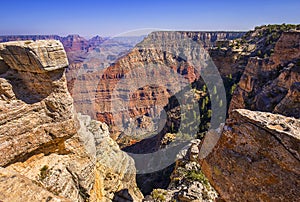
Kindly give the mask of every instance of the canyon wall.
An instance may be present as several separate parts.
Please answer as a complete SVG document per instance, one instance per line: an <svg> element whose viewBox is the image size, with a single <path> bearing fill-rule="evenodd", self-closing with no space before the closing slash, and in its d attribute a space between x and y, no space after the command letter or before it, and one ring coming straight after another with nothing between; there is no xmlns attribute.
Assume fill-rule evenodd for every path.
<svg viewBox="0 0 300 202"><path fill-rule="evenodd" d="M243 63L238 60L234 65L241 64L245 65L245 69L232 96L228 118L215 148L206 158L200 158L201 169L224 201L297 201L299 197L299 162L300 143L299 106L300 56L300 32L296 30L285 30L287 25L271 25L259 27L245 35L241 48L242 59L248 58ZM203 146L199 145L200 150L206 150Z"/></svg>
<svg viewBox="0 0 300 202"><path fill-rule="evenodd" d="M278 113L299 118L299 86L298 84L300 80L300 65L299 61L300 55L300 31L290 31L282 33L278 41L275 43L273 53L268 57L264 57L258 56L250 58L242 75L230 105L230 110L241 108Z"/></svg>
<svg viewBox="0 0 300 202"><path fill-rule="evenodd" d="M204 63L209 57L206 48L214 45L217 40L227 40L242 36L244 33L238 32L165 32L164 31L151 33L125 56L116 61L113 65L109 66L102 74L94 94L95 100L88 100L92 106L98 120L103 121L113 126L116 125L116 128L112 128L115 132L117 138L121 135L117 133L120 132L122 137L126 131L137 132L133 135L137 140L144 139L138 135L145 133L151 132L153 124L157 126L156 120L158 120L160 113L170 97L180 91L179 88L189 85L200 77L200 69L205 66ZM178 88L171 85L178 83L179 77L186 80L186 84L178 84ZM114 108L116 104L124 107L123 111ZM143 130L141 126L149 126L150 130ZM87 99L83 99L80 104L78 100L79 105L86 103ZM78 94L86 93L88 91L83 91ZM120 125L125 128L118 129ZM90 114L91 111L84 112ZM118 122L123 121L123 123Z"/></svg>
<svg viewBox="0 0 300 202"><path fill-rule="evenodd" d="M183 77L188 79L190 83L199 77L199 73L194 71L202 65L194 66L185 60L195 60L197 55L205 55L204 50L193 50L192 47L185 47L184 40L189 40L195 43L199 43L204 48L208 48L216 45L219 40L230 40L241 37L245 32L170 32L160 31L152 33L148 36L134 49L128 53L128 51L143 38L126 38L126 42L118 38L113 38L108 40L97 36L89 40L87 40L77 35L70 35L66 37L62 37L54 35L46 36L1 36L0 41L21 40L56 39L61 41L65 48L70 63L66 73L68 82L68 88L73 98L76 110L111 125L117 120L123 119L127 121L121 124L125 126L126 134L136 130L137 136L149 132L156 127L159 115L162 109L168 102L168 98L177 92L172 92L164 86L156 85L162 81L157 80L155 85L147 85L139 87L132 92L130 97L128 110L129 114L124 116L123 112L112 115L111 110L112 100L123 99L129 93L118 89L114 91L115 86L120 80L130 80L124 75L134 72L133 70L139 67L156 66L158 70L166 67L171 69ZM129 78L136 81L143 80L145 72L137 76L136 72ZM164 71L157 70L155 77L165 80L166 76ZM227 75L229 71L225 72L227 68L220 68L222 75ZM172 84L172 78L175 75L171 75L168 82ZM121 135L116 133L114 138L118 138ZM111 128L115 133L120 130ZM117 98L112 98L116 94ZM153 116L155 120L153 124Z"/></svg>
<svg viewBox="0 0 300 202"><path fill-rule="evenodd" d="M173 76L178 74L186 83L202 87L203 81L199 81L200 74L197 68L202 66L189 62L196 58L205 60L207 51L218 68L229 96L229 116L223 129L218 130L220 138L216 146L204 160L201 151L204 141L217 131L210 131L204 135L204 140L193 142L187 153L178 160L168 190L155 190L147 200L152 201L162 195L171 199L191 200L201 196L208 200L218 197L213 188L217 191L220 198L226 201L272 201L281 200L296 201L299 197L299 157L300 147L299 138L300 124L298 119L300 106L299 85L300 32L285 26L263 26L247 33L211 32L153 32L128 53L128 46L123 46L122 52L112 51L109 57L99 54L112 44L107 44L104 49L87 48L84 42L69 46L65 45L72 63L67 70L69 80L68 84L75 102L75 108L110 125L93 120L89 116L74 113L72 99L67 90L64 70L68 65L65 52L58 41L29 41L0 44L0 135L1 151L4 155L0 162L0 177L4 182L1 191L0 200L15 200L21 197L25 200L70 200L84 201L88 199L94 201L117 200L138 201L143 197L136 186L134 161L130 157L120 150L114 139L125 145L127 151L144 153L165 148L178 136L176 129L184 122L180 118L181 110L173 99L176 92L161 85L167 82L176 84L178 80ZM141 141L144 137L138 135L152 131L156 120L160 119L162 108L172 120L166 122L163 134ZM192 91L196 96L195 103L202 107L201 99L208 96L206 90L197 88ZM127 139L112 125L121 120L126 133L133 135ZM144 175L144 182L154 180L153 184L159 183L154 175ZM186 45L185 39L203 45L197 47ZM7 192L9 186L13 190L19 190L20 195L13 195ZM100 38L95 38L92 44L96 46L103 43ZM146 84L150 77L155 78L154 82ZM121 108L124 104L128 103L128 108ZM105 64L101 64L100 58L105 60ZM116 132L110 135L108 129ZM191 127L197 127L191 123L187 123ZM68 43L76 39L71 37Z"/></svg>
<svg viewBox="0 0 300 202"><path fill-rule="evenodd" d="M1 119L0 130L0 150L3 155L0 161L1 171L1 177L0 201L18 201L22 199L26 201L109 201L120 198L126 201L140 201L142 196L135 184L135 168L133 159L119 149L118 145L110 138L107 124L92 120L90 117L75 113L72 98L68 91L65 70L68 66L68 62L65 50L60 42L55 40L39 41L32 41L9 42L0 44L0 115Z"/></svg>
<svg viewBox="0 0 300 202"><path fill-rule="evenodd" d="M208 181L218 193L220 200L231 201L297 201L299 197L299 156L300 149L299 100L299 83L300 79L299 62L299 25L292 26L288 25L271 25L258 27L254 30L247 33L241 38L230 41L217 42L217 46L211 47L209 51L213 61L223 75L234 82L228 89L232 97L229 107L229 116L224 127L221 125L219 129L207 131L201 141L194 142L188 149L192 155L189 162L185 157L183 163L177 162L171 177L171 182L168 188L155 190L147 197L148 201L152 201L156 198L163 197L168 201L177 197L186 191L188 197L192 197L197 193L201 194L201 187L207 183L201 172L206 176ZM194 187L185 178L193 169L194 182L200 181L201 185ZM174 104L170 99L167 108L168 114L175 110L180 113L180 109L176 110L178 104ZM178 118L173 118L168 121L167 125L171 128L172 124L179 125L184 123ZM213 144L215 140L219 140L211 153L209 149ZM200 163L201 171L197 171L197 163ZM196 160L193 166L185 166ZM225 87L227 88L226 79L223 79ZM173 137L169 133L164 136ZM147 148L145 143L141 148ZM173 135L178 135L177 130ZM160 138L155 140L160 143ZM168 144L174 140L170 139ZM185 188L181 187L183 182ZM138 147L139 142L134 146Z"/></svg>

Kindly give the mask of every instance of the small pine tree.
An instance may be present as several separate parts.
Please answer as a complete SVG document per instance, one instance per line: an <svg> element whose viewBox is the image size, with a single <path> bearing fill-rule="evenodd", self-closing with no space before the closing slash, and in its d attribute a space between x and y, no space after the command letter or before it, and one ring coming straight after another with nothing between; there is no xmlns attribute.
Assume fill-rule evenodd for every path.
<svg viewBox="0 0 300 202"><path fill-rule="evenodd" d="M209 102L209 97L207 95L205 98L205 106L207 106Z"/></svg>
<svg viewBox="0 0 300 202"><path fill-rule="evenodd" d="M209 109L207 112L207 117L210 118L211 118L212 114L212 110Z"/></svg>
<svg viewBox="0 0 300 202"><path fill-rule="evenodd" d="M201 110L204 111L206 105L205 104L205 100L203 100L202 103Z"/></svg>
<svg viewBox="0 0 300 202"><path fill-rule="evenodd" d="M230 93L232 96L237 86L236 84L234 84L231 88Z"/></svg>
<svg viewBox="0 0 300 202"><path fill-rule="evenodd" d="M257 55L258 56L260 57L262 53L261 50L258 50Z"/></svg>
<svg viewBox="0 0 300 202"><path fill-rule="evenodd" d="M174 123L172 121L171 126L171 133L175 132L174 131Z"/></svg>
<svg viewBox="0 0 300 202"><path fill-rule="evenodd" d="M223 103L222 98L219 102L219 107L222 107L223 105Z"/></svg>
<svg viewBox="0 0 300 202"><path fill-rule="evenodd" d="M215 85L213 88L213 94L216 95L217 93L217 87Z"/></svg>

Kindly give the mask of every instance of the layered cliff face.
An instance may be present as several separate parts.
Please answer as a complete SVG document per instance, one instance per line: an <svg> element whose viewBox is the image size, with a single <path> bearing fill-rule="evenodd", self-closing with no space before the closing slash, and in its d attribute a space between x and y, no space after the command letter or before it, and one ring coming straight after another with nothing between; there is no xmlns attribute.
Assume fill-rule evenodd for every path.
<svg viewBox="0 0 300 202"><path fill-rule="evenodd" d="M210 154L206 157L199 155L202 172L206 175L213 186L225 201L273 201L280 200L297 201L300 195L297 191L299 187L299 137L299 111L299 43L299 25L271 25L258 27L253 31L248 32L241 40L220 44L220 47L211 50L212 56L217 65L221 65L222 58L225 58L223 66L228 66L232 68L244 69L232 97L229 110L229 116L216 146ZM201 153L206 153L205 146L200 144ZM210 130L203 140L209 139ZM243 108L254 110L259 111L250 111ZM267 111L275 114L260 111Z"/></svg>
<svg viewBox="0 0 300 202"><path fill-rule="evenodd" d="M9 42L0 44L0 114L1 118L0 131L0 141L2 157L0 162L1 170L1 190L0 201L7 201L28 200L35 201L109 201L116 197L128 200L140 200L142 196L136 187L135 180L135 167L132 159L120 150L118 146L109 136L108 128L105 124L89 119L91 118L74 113L73 101L68 91L65 70L68 65L67 56L60 41L50 40L48 41L31 41Z"/></svg>
<svg viewBox="0 0 300 202"><path fill-rule="evenodd" d="M266 54L262 56L256 53L254 57L249 58L244 72L239 82L230 105L230 111L234 109L243 108L254 110L273 112L284 114L288 116L293 116L299 118L299 94L298 83L300 80L299 74L300 42L300 31L289 31L279 34L280 38L276 41L273 42L273 49L269 56ZM259 54L266 49L266 46L260 50Z"/></svg>
<svg viewBox="0 0 300 202"><path fill-rule="evenodd" d="M92 50L89 51L84 54L78 55L81 56L76 58L72 57L71 58L69 53L67 53L71 63L66 73L67 78L68 82L68 88L74 100L74 105L77 111L87 114L96 119L96 114L94 110L95 100L95 96L97 92L97 86L106 67L107 67L114 63L117 59L121 57L130 51L136 43L140 41L143 37L117 37L115 38L107 39L100 43L92 43L92 39L88 42L94 45ZM73 53L76 54L76 51Z"/></svg>
<svg viewBox="0 0 300 202"><path fill-rule="evenodd" d="M210 155L201 162L202 166L202 170L223 199L227 201L283 201L297 201L299 197L299 189L300 163L299 159L300 145L300 135L299 137L300 124L299 120L294 118L263 112L251 111L243 109L233 110L230 120L228 120L218 144Z"/></svg>
<svg viewBox="0 0 300 202"><path fill-rule="evenodd" d="M216 47L212 47L209 51L212 58L223 76L234 82L227 86L226 79L223 79L225 86L233 96L230 111L230 115L223 132L210 131L205 133L205 137L198 146L200 151L196 158L205 159L199 161L203 173L207 176L209 181L220 194L220 198L226 201L263 201L284 200L295 201L300 196L297 192L299 181L299 170L294 167L299 167L299 122L291 116L298 118L299 114L299 52L299 31L286 31L286 26L278 26L264 26L248 33L243 38L230 41L218 42ZM180 193L176 188L181 188L180 182L175 187L172 181L173 190L155 190L149 198L150 202L155 197L162 197L168 200ZM267 113L242 110L233 111L234 108L246 108L283 114L284 116ZM211 146L221 137L213 151L207 158L204 157L211 152L206 149ZM177 108L175 104L169 102L168 113ZM183 124L179 118L168 121L177 125ZM179 166L175 166L175 170L171 176L175 176ZM194 189L190 197L197 193L200 189ZM236 85L238 90L233 92ZM190 189L189 185L185 185L187 189ZM192 146L190 150L198 147ZM186 174L181 173L180 178ZM146 148L145 144L140 148ZM171 124L167 125L171 128Z"/></svg>
<svg viewBox="0 0 300 202"><path fill-rule="evenodd" d="M203 43L204 47L211 47L216 45L218 41L231 40L242 37L245 33L246 32L224 32L220 31L204 32L181 31L174 32L172 31L157 31L152 33L146 38L154 40L160 40L161 42L167 40L177 40L181 39L190 38L194 41L200 41Z"/></svg>
<svg viewBox="0 0 300 202"><path fill-rule="evenodd" d="M124 74L130 72L137 67L145 67L148 65L154 65L171 68L187 79L191 82L199 77L192 64L185 61L185 59L195 59L198 54L196 50L188 49L192 47L184 47L182 41L188 39L196 43L200 43L206 48L216 45L216 42L220 40L231 40L242 36L244 32L153 32L138 46L145 51L140 52L137 47L119 61L117 59L125 55L143 37L125 37L127 38L118 37L107 40L97 37L87 40L77 35L70 35L66 37L52 36L4 36L0 37L0 41L4 41L28 39L35 40L53 38L61 41L65 47L70 64L67 73L68 87L74 100L76 110L112 125L116 119L120 119L123 114L116 114L113 116L111 112L111 99L115 85L121 80L125 78ZM143 86L134 90L130 99L129 108L130 117L126 116L124 125L129 125L124 129L127 131L135 131L137 135L147 133L154 129L162 109L168 102L168 98L176 92L170 92L170 90L156 84ZM131 75L136 80L142 80L145 75L136 75ZM120 92L119 98L123 99L125 92ZM161 72L159 77L164 80L166 76ZM225 76L232 71L220 72ZM154 117L154 123L150 121ZM116 134L115 139L120 135ZM169 43L170 47L165 46ZM219 68L222 70L228 68Z"/></svg>
<svg viewBox="0 0 300 202"><path fill-rule="evenodd" d="M180 91L172 89L172 84L178 83L178 78L173 75L177 74L187 81L185 85L190 84L200 77L200 73L199 69L204 66L199 61L204 61L209 57L204 49L215 44L216 40L231 39L242 36L245 33L215 32L154 32L150 34L129 53L125 56L116 61L113 65L105 69L98 84L95 95L95 101L90 100L90 104L94 106L94 113L96 113L97 119L105 122L112 126L117 125L111 129L115 131L116 139L120 136L116 132L133 131L138 133L135 136L137 141L144 138L138 136L146 131L139 133L140 126L149 125L152 129L153 125L156 131L158 126L154 121L159 119L159 115L163 108L168 102L168 98ZM117 102L119 106L124 106L123 111L114 108ZM148 119L142 116L150 117L154 123L148 123ZM193 64L193 61L198 61L199 64ZM140 122L147 120L144 124ZM118 123L121 119L123 123ZM121 124L123 128L118 128ZM198 44L197 48L195 44ZM90 111L85 113L91 113Z"/></svg>

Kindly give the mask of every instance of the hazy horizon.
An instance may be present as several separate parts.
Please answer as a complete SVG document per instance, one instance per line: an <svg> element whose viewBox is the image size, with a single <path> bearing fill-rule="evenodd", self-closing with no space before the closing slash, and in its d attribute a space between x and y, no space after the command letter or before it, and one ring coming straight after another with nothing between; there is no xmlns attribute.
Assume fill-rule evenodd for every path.
<svg viewBox="0 0 300 202"><path fill-rule="evenodd" d="M148 30L147 28L145 32L143 29L143 32L141 34L135 35L131 35L137 31L135 30L134 30L118 34L114 36L102 36L98 34L90 36L84 36L76 33L72 33L64 35L54 34L1 34L0 32L0 37L11 36L55 36L64 37L73 36L77 35L86 39L90 39L98 36L105 39L115 38L130 37L134 38L137 37L146 37L149 33L157 31L164 31L185 32L246 32L250 30L162 30L146 31Z"/></svg>
<svg viewBox="0 0 300 202"><path fill-rule="evenodd" d="M14 0L2 2L0 35L53 35L66 36L72 34L77 34L86 38L90 38L97 35L104 37L121 35L127 32L146 29L180 31L247 31L252 29L256 26L267 24L299 24L299 18L298 13L300 9L300 2L291 0L283 1L272 0L260 1L256 0L248 2L234 0L224 1L218 0L212 1L196 1L192 0L182 1L175 0L171 1L161 1L155 0L147 2L133 0L128 2L122 1L98 1L92 0L83 2L75 0L70 0L60 1L56 0L48 1L23 1Z"/></svg>

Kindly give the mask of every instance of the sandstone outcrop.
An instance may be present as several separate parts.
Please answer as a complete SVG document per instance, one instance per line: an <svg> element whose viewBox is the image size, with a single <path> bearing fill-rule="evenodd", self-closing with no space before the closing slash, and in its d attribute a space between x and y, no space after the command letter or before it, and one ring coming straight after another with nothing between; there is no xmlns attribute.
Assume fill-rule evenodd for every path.
<svg viewBox="0 0 300 202"><path fill-rule="evenodd" d="M126 154L125 152L121 151L118 145L110 136L109 130L107 125L96 120L92 120L89 116L85 115L80 115L80 121L83 126L84 129L88 129L90 135L83 139L90 141L90 136L94 137L94 144L96 149L95 179L95 182L91 194L90 201L97 201L100 197L104 201L116 200L117 199L125 201L140 201L143 197L143 196L137 187L135 180L136 171L133 159ZM92 144L93 142L89 142L91 143L86 145ZM85 131L84 134L88 134Z"/></svg>
<svg viewBox="0 0 300 202"><path fill-rule="evenodd" d="M220 195L220 197L226 201L297 201L299 197L300 155L299 157L300 139L299 133L300 127L300 123L298 119L283 116L265 112L251 111L244 109L237 109L232 112L231 119L228 119L219 142L210 155L200 162L202 166L201 169L208 178L210 182Z"/></svg>
<svg viewBox="0 0 300 202"><path fill-rule="evenodd" d="M67 199L60 197L57 196L36 184L32 181L16 172L11 171L3 168L0 168L1 191L1 197L1 201L37 201L35 202L41 201L45 202L47 201L56 202L71 201Z"/></svg>
<svg viewBox="0 0 300 202"><path fill-rule="evenodd" d="M0 53L2 60L10 67L1 76L1 91L4 92L1 97L1 121L0 132L2 135L1 142L2 144L1 151L6 154L0 161L0 166L5 166L28 157L37 152L39 148L45 147L45 153L50 152L54 149L50 146L57 144L58 145L75 134L76 130L73 108L72 99L67 90L66 81L64 74L64 70L68 65L66 55L60 42L56 41L40 41L36 43L32 41L26 41L24 42L10 42L0 45ZM60 152L65 152L62 147ZM35 138L35 134L38 134L38 138ZM54 60L57 55L58 61Z"/></svg>
<svg viewBox="0 0 300 202"><path fill-rule="evenodd" d="M31 40L35 41L40 40L59 40L63 45L67 54L70 52L77 52L82 51L84 52L93 50L96 47L104 41L103 37L96 36L88 40L78 35L69 35L65 37L63 37L56 35L13 35L11 36L0 36L0 42L18 41Z"/></svg>
<svg viewBox="0 0 300 202"><path fill-rule="evenodd" d="M93 120L87 116L75 113L72 98L68 91L65 70L68 66L67 56L61 43L55 40L46 41L31 41L9 42L0 44L0 115L1 119L0 126L0 150L3 155L0 161L1 171L1 178L0 201L20 200L31 201L111 201L115 196L123 197L122 190L127 190L129 196L136 201L141 200L142 196L136 186L135 179L135 169L133 160L119 149L118 145L110 138L107 125Z"/></svg>

